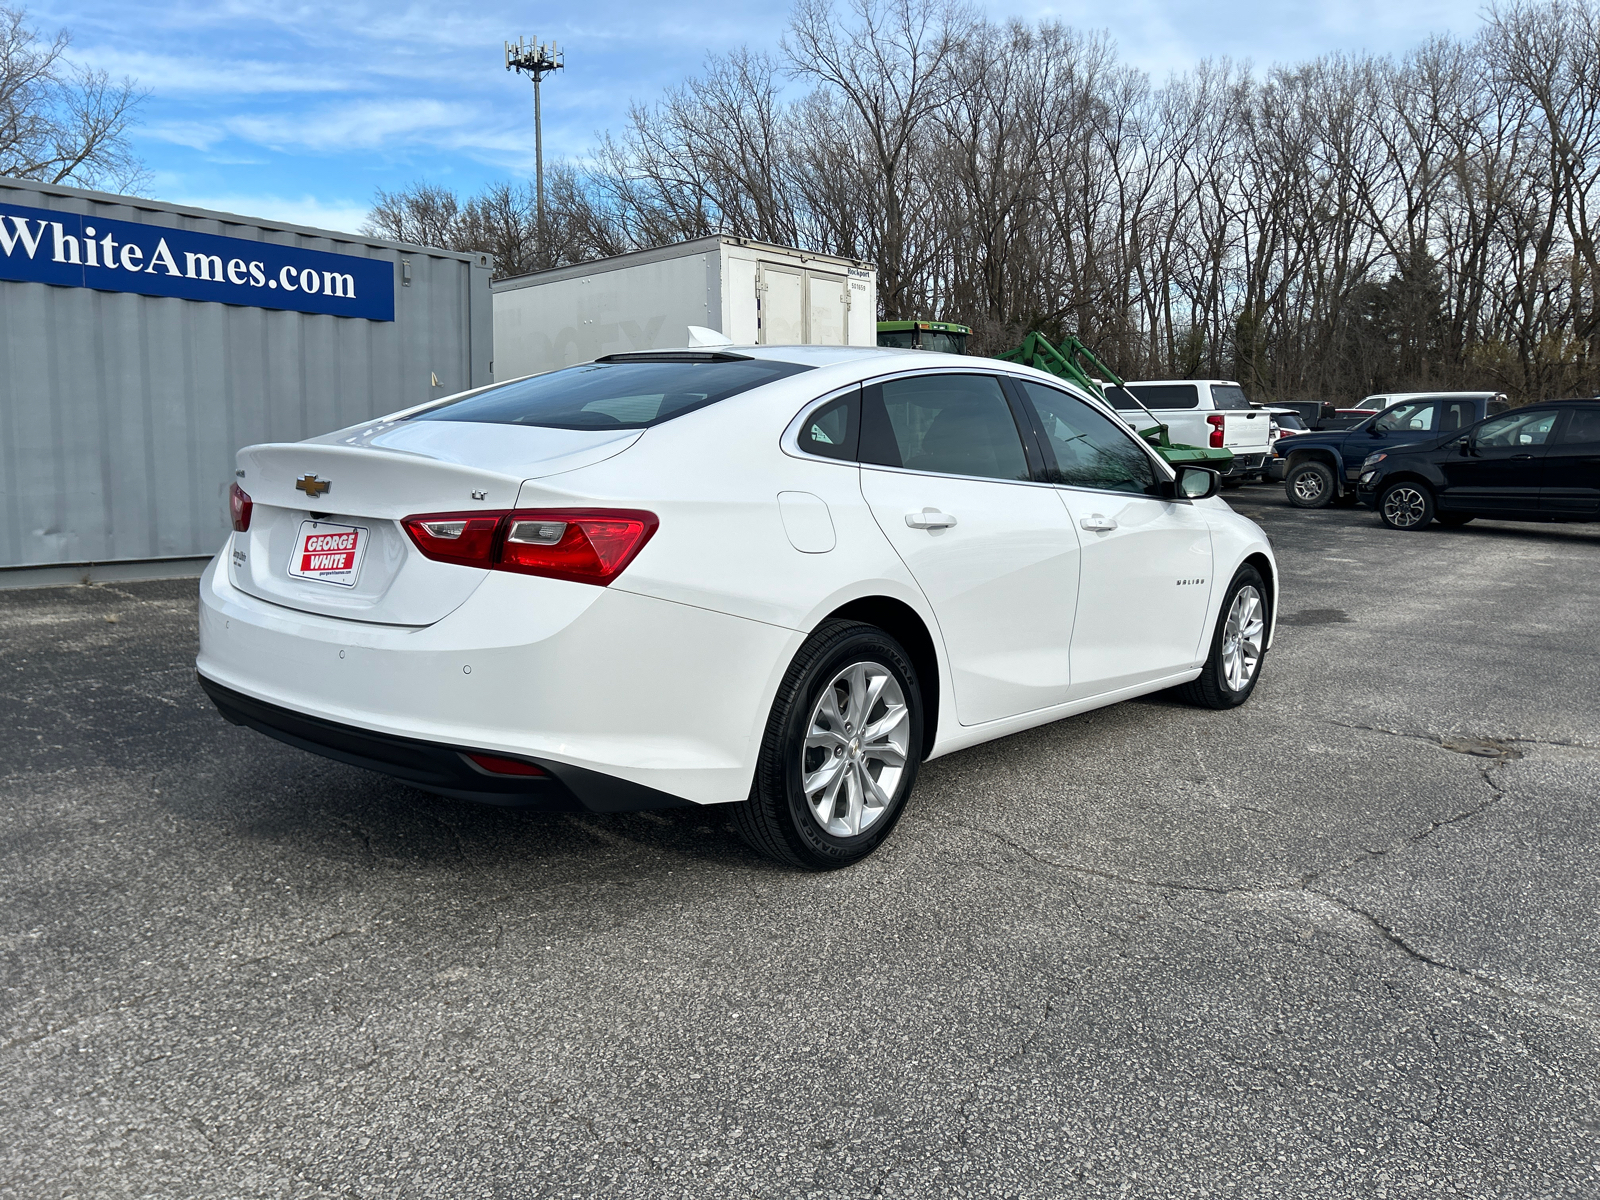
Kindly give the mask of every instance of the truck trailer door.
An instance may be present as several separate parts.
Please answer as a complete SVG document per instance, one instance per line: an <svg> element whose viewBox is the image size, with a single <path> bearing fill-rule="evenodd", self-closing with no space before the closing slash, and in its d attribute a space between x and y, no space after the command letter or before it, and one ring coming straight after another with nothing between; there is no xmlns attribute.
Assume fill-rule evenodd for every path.
<svg viewBox="0 0 1600 1200"><path fill-rule="evenodd" d="M808 307L809 325L807 343L817 345L847 345L847 316L848 298L845 279L841 276L827 275L813 271L808 273Z"/></svg>
<svg viewBox="0 0 1600 1200"><path fill-rule="evenodd" d="M760 343L770 345L805 345L804 275L798 270L785 270L762 263L761 267L760 310Z"/></svg>

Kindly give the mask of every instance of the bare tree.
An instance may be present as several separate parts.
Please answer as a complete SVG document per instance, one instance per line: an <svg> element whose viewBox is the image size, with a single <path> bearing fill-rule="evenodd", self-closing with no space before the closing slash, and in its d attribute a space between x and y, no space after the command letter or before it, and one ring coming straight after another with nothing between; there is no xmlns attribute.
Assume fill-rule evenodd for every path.
<svg viewBox="0 0 1600 1200"><path fill-rule="evenodd" d="M919 170L924 148L941 108L951 100L954 58L979 25L970 11L948 0L851 0L852 24L841 24L830 0L798 0L785 48L797 77L815 79L841 97L874 172L872 204L877 218L869 229L866 250L878 265L880 306L888 317L906 316L916 307L915 280L929 267L931 239L926 236L934 200L925 171Z"/></svg>
<svg viewBox="0 0 1600 1200"><path fill-rule="evenodd" d="M29 24L25 9L0 6L0 175L130 193L147 179L131 148L129 130L143 95L129 79L113 80L104 70L92 70L69 61L70 36L65 30L46 41Z"/></svg>
<svg viewBox="0 0 1600 1200"><path fill-rule="evenodd" d="M978 352L1010 347L1029 329L1082 335L1127 376L1236 375L1258 399L1348 399L1371 390L1447 387L1501 387L1522 398L1600 389L1600 0L1509 0L1472 39L1436 37L1403 58L1336 54L1255 74L1227 61L1207 62L1160 85L1118 60L1110 41L1051 22L994 24L944 0L798 0L781 61L745 51L708 58L700 73L651 104L636 104L624 129L604 137L584 168L557 167L550 218L560 263L724 232L877 263L882 316L948 318L974 325ZM371 228L400 239L494 252L502 275L531 269L531 217L526 185L500 184L464 201L427 184L379 197Z"/></svg>

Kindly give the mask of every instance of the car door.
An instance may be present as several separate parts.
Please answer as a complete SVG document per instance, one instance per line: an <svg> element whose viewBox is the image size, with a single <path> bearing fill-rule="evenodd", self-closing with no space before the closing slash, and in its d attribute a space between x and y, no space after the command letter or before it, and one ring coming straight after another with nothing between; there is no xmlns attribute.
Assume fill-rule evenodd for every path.
<svg viewBox="0 0 1600 1200"><path fill-rule="evenodd" d="M938 372L888 379L862 389L861 490L877 522L929 600L948 654L959 723L972 726L1065 702L1071 681L1070 657L1079 568L1079 539L1051 487L1037 482L1013 408L998 378L989 374Z"/></svg>
<svg viewBox="0 0 1600 1200"><path fill-rule="evenodd" d="M1486 420L1462 437L1446 446L1439 465L1446 484L1438 499L1441 509L1486 513L1530 513L1538 510L1543 479L1543 457L1559 410L1539 409L1531 411L1516 411Z"/></svg>
<svg viewBox="0 0 1600 1200"><path fill-rule="evenodd" d="M1557 426L1544 456L1540 507L1543 512L1593 517L1600 516L1600 403L1569 407L1562 423Z"/></svg>
<svg viewBox="0 0 1600 1200"><path fill-rule="evenodd" d="M1162 476L1150 453L1120 425L1080 398L1043 383L1013 379L1036 428L1058 496L1080 532L1081 560L1077 615L1072 642L1072 698L1090 697L1143 683L1190 668L1204 658L1208 601L1214 581L1210 527L1193 502L1159 495Z"/></svg>

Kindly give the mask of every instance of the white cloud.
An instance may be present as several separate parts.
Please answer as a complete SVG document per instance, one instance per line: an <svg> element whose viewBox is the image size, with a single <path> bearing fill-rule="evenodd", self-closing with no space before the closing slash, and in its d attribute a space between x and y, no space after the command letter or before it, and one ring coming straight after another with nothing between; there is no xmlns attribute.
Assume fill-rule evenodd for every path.
<svg viewBox="0 0 1600 1200"><path fill-rule="evenodd" d="M184 146L204 152L209 150L227 134L219 125L201 122L171 121L145 125L140 131L142 136L177 145Z"/></svg>
<svg viewBox="0 0 1600 1200"><path fill-rule="evenodd" d="M197 94L205 95L286 94L348 91L356 81L349 75L280 62L249 59L222 59L172 55L97 46L80 49L75 56L93 67L104 69L114 76L131 76L143 86L166 95Z"/></svg>
<svg viewBox="0 0 1600 1200"><path fill-rule="evenodd" d="M281 150L292 147L320 151L357 148L370 150L415 143L456 147L484 144L480 127L484 114L468 104L423 98L411 99L395 98L325 106L314 110L293 113L243 115L229 118L226 127L236 136Z"/></svg>
<svg viewBox="0 0 1600 1200"><path fill-rule="evenodd" d="M357 233L367 217L370 207L348 200L330 200L307 195L296 198L271 195L221 194L187 194L176 190L165 193L164 198L173 203L271 221L277 221L337 232Z"/></svg>

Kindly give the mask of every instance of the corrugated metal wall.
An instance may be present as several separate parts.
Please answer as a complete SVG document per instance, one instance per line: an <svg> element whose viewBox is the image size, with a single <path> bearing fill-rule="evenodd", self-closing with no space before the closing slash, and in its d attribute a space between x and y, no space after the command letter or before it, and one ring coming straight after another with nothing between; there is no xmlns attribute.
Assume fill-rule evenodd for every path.
<svg viewBox="0 0 1600 1200"><path fill-rule="evenodd" d="M493 323L487 259L64 188L0 179L0 201L392 261L396 265L396 320L384 322L0 280L0 568L214 554L228 532L226 496L239 446L300 439L491 381ZM410 262L410 286L401 285L401 261Z"/></svg>

